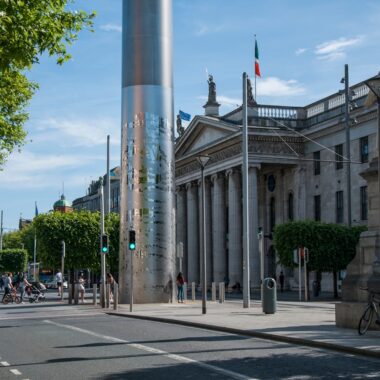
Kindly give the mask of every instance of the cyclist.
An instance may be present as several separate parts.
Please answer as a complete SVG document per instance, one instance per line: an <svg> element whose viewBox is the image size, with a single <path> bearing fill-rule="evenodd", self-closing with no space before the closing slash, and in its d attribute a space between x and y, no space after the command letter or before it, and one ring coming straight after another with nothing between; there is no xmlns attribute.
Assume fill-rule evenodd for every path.
<svg viewBox="0 0 380 380"><path fill-rule="evenodd" d="M12 282L12 273L7 273L4 280L4 293L2 301L5 297L7 294L10 294L12 289L13 289Z"/></svg>

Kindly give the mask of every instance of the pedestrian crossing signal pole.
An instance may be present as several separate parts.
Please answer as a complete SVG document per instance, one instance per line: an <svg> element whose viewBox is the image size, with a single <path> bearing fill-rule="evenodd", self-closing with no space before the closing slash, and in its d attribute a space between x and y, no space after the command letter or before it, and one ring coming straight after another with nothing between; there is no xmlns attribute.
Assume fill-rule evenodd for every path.
<svg viewBox="0 0 380 380"><path fill-rule="evenodd" d="M133 310L133 264L134 252L136 248L136 234L134 230L130 230L129 233L129 242L128 246L130 251L131 256L130 257L130 312L134 311Z"/></svg>
<svg viewBox="0 0 380 380"><path fill-rule="evenodd" d="M107 252L104 252L102 242L103 244L103 237L107 235L104 234L105 227L104 229L104 202L103 181L103 177L99 177L100 199L100 206L101 211L100 216L100 244L101 266L101 298L100 302L102 308L105 308L106 285L105 266L106 268L105 256Z"/></svg>

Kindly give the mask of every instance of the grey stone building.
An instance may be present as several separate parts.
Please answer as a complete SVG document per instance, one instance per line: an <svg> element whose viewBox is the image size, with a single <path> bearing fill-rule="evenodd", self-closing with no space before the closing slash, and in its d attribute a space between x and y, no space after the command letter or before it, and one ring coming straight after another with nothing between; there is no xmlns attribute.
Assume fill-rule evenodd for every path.
<svg viewBox="0 0 380 380"><path fill-rule="evenodd" d="M250 93L248 110L249 188L250 262L251 288L260 287L260 260L257 233L259 226L264 231L265 276L277 275L279 271L271 234L276 224L294 220L320 220L325 222L348 223L348 198L346 148L344 113L345 96L338 92L312 104L302 107L277 106L256 104ZM178 136L175 147L176 163L176 241L183 244L184 252L182 266L186 281L200 283L200 242L201 171L196 157L209 154L210 160L205 168L206 193L207 283L224 281L228 278L230 286L242 282L242 172L242 106L224 115L219 115L219 103L211 101L209 92L209 101L204 105L205 113L194 117L185 130L177 121ZM376 153L376 105L368 107L364 104L368 91L366 84L362 82L351 87L352 100L350 116L351 184L351 221L353 225L367 223L367 182L358 174L368 167L368 163ZM98 209L98 196L95 190L73 202L73 208ZM286 286L290 288L298 287L298 276L292 270L285 268ZM113 183L114 194L118 194L118 180Z"/></svg>

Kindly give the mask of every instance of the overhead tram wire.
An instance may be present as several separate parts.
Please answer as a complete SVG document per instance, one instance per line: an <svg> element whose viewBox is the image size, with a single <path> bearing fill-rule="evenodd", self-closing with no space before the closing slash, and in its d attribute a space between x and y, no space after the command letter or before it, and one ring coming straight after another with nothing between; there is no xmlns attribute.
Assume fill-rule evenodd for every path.
<svg viewBox="0 0 380 380"><path fill-rule="evenodd" d="M302 137L311 142L314 143L322 148L327 150L332 153L336 156L343 158L343 162L349 162L355 164L361 164L363 163L359 161L355 161L351 160L344 156L339 154L330 148L321 144L318 142L299 132L294 129L289 127L285 124L277 120L270 117L267 118L272 121L273 121L281 126L294 133L301 137ZM337 160L318 160L316 161L325 162L337 162ZM308 161L315 161L314 159L310 159L302 158L300 156L299 160ZM272 129L274 128L266 127L268 129Z"/></svg>

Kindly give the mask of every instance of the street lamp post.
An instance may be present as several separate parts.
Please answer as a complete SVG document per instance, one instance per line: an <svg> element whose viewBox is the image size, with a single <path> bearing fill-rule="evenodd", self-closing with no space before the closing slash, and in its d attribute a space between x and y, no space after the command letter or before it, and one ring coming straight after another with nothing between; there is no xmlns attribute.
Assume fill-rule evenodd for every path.
<svg viewBox="0 0 380 380"><path fill-rule="evenodd" d="M366 84L374 94L377 100L377 139L378 161L378 208L378 239L380 239L380 71L378 75L366 81ZM378 252L375 251L374 273L380 274L380 258Z"/></svg>
<svg viewBox="0 0 380 380"><path fill-rule="evenodd" d="M201 272L202 294L202 314L206 314L207 287L206 270L206 234L205 230L206 226L205 209L205 192L204 169L209 161L210 157L206 155L197 156L197 160L200 166L201 170L201 176L202 198L202 204L201 221L202 225L201 234L202 259Z"/></svg>

